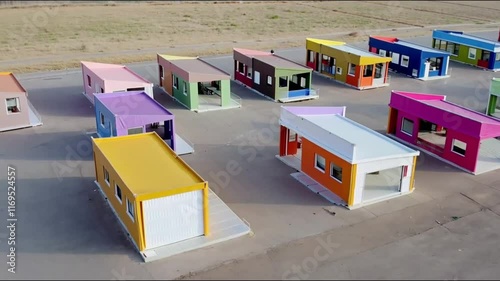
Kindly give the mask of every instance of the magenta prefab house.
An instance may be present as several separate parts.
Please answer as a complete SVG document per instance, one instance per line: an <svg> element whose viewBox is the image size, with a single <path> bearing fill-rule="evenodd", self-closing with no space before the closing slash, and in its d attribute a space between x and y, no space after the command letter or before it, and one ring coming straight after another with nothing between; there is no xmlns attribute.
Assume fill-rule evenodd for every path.
<svg viewBox="0 0 500 281"><path fill-rule="evenodd" d="M100 137L112 137L155 132L179 155L187 154L194 152L193 147L175 133L174 115L160 104L144 92L127 92L103 93L94 95L97 135Z"/></svg>
<svg viewBox="0 0 500 281"><path fill-rule="evenodd" d="M42 125L41 117L28 99L28 93L13 74L10 72L0 72L0 96L3 100L4 110L0 111L0 131L5 131Z"/></svg>
<svg viewBox="0 0 500 281"><path fill-rule="evenodd" d="M94 93L101 93L124 92L131 91L143 91L153 98L153 84L132 71L127 67L123 65L110 64L82 61L81 63L83 78L84 95L90 100L93 105L94 101Z"/></svg>
<svg viewBox="0 0 500 281"><path fill-rule="evenodd" d="M312 89L312 69L301 65L270 52L266 52L236 48L233 49L234 71L234 79L240 83L251 88L258 93L277 102L291 102L312 99L318 99L318 92Z"/></svg>
<svg viewBox="0 0 500 281"><path fill-rule="evenodd" d="M387 133L391 136L407 144L415 147L449 164L462 169L475 175L495 170L500 168L500 120L488 116L447 101L445 95L426 94L396 91L392 91L389 106L390 108Z"/></svg>

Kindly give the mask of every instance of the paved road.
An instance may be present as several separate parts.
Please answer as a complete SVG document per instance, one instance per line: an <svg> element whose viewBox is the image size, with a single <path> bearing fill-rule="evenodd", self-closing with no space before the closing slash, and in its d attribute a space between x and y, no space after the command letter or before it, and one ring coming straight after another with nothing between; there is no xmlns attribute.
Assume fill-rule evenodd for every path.
<svg viewBox="0 0 500 281"><path fill-rule="evenodd" d="M142 264L93 185L94 171L88 137L83 133L96 130L93 109L82 94L82 78L79 69L49 73L20 75L21 81L30 93L30 100L42 115L44 126L2 133L0 140L1 167L13 164L19 169L17 198L18 206L18 274L9 276L5 269L0 271L1 279L171 279L230 261L234 262L191 277L196 278L357 278L483 278L500 276L498 241L498 215L500 211L500 176L498 172L472 176L425 155L420 156L416 176L416 191L410 195L351 211L335 207L336 217L325 212L328 202L306 189L289 175L293 171L274 157L277 152L277 109L281 106L235 84L232 90L244 100L242 109L197 114L188 111L156 91L155 98L176 114L178 134L194 143L195 153L182 157L210 182L212 189L240 216L250 223L255 235L238 239L148 264ZM448 100L479 110L484 110L490 78L500 75L467 66L451 63L451 79L423 82L392 73L391 87L359 92L315 75L313 79L314 87L320 89L320 99L300 103L306 105L347 105L347 117L378 131L385 130L390 89L448 94ZM152 81L156 81L156 66L149 62L131 65L132 69ZM303 61L304 49L277 50L277 53L297 61ZM230 55L206 59L229 72L232 64ZM242 172L228 177L227 164L232 160L239 164ZM0 243L4 252L7 229L0 229ZM5 213L6 197L0 196L0 212ZM414 42L428 43L430 38L412 38ZM483 36L494 36L494 31L479 34ZM0 263L6 265L5 255L1 254ZM0 174L2 185L6 177Z"/></svg>

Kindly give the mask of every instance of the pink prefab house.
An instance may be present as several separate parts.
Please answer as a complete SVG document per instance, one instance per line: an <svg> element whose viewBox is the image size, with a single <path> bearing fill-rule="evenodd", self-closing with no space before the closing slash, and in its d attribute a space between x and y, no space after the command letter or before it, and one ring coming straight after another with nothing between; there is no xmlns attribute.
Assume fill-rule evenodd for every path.
<svg viewBox="0 0 500 281"><path fill-rule="evenodd" d="M81 61L84 91L83 93L94 105L94 93L101 93L124 92L131 91L142 91L149 95L153 99L153 83L150 82L141 77L124 65L109 64Z"/></svg>
<svg viewBox="0 0 500 281"><path fill-rule="evenodd" d="M446 96L442 95L392 91L389 106L389 113L387 133L402 142L419 149L443 161L476 175L495 170L500 168L500 121L486 115L446 101Z"/></svg>
<svg viewBox="0 0 500 281"><path fill-rule="evenodd" d="M42 125L41 118L40 116L28 99L28 94L27 92L11 72L0 72L0 98L4 101L0 103L3 107L3 110L0 110L0 131L5 131L29 127Z"/></svg>

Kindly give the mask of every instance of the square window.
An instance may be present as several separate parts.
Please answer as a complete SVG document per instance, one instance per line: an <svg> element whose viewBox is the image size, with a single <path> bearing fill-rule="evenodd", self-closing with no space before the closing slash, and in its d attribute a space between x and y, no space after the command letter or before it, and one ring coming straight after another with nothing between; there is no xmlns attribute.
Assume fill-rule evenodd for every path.
<svg viewBox="0 0 500 281"><path fill-rule="evenodd" d="M91 87L91 78L88 74L87 76L87 83L88 87Z"/></svg>
<svg viewBox="0 0 500 281"><path fill-rule="evenodd" d="M392 56L392 60L391 62L395 64L398 64L399 66L400 54L398 53L394 53L393 51Z"/></svg>
<svg viewBox="0 0 500 281"><path fill-rule="evenodd" d="M465 142L455 139L453 139L452 144L452 151L462 156L465 156L467 144Z"/></svg>
<svg viewBox="0 0 500 281"><path fill-rule="evenodd" d="M6 105L7 111L9 114L22 112L20 111L20 107L19 98L15 97L17 98L7 98L6 101Z"/></svg>
<svg viewBox="0 0 500 281"><path fill-rule="evenodd" d="M342 68L341 67L337 67L336 71L336 75L337 74L341 75L342 73Z"/></svg>
<svg viewBox="0 0 500 281"><path fill-rule="evenodd" d="M476 59L476 54L477 50L474 48L469 48L468 58L474 60Z"/></svg>
<svg viewBox="0 0 500 281"><path fill-rule="evenodd" d="M349 65L348 73L350 76L354 76L355 74L356 69L356 65L351 63Z"/></svg>
<svg viewBox="0 0 500 281"><path fill-rule="evenodd" d="M247 76L248 78L252 78L252 69L253 68L249 67L247 69Z"/></svg>
<svg viewBox="0 0 500 281"><path fill-rule="evenodd" d="M337 165L332 162L330 163L331 165L330 174L332 178L333 178L339 182L342 183L342 167L341 167Z"/></svg>
<svg viewBox="0 0 500 281"><path fill-rule="evenodd" d="M122 192L120 187L116 184L115 185L115 192L116 198L120 201L118 202L122 203Z"/></svg>
<svg viewBox="0 0 500 281"><path fill-rule="evenodd" d="M300 80L300 87L302 88L306 88L306 83L307 81L305 77L301 77Z"/></svg>
<svg viewBox="0 0 500 281"><path fill-rule="evenodd" d="M379 51L379 55L385 57L386 55L386 50L384 50L380 49Z"/></svg>
<svg viewBox="0 0 500 281"><path fill-rule="evenodd" d="M138 127L136 128L129 128L128 131L128 135L139 134L143 133L143 127Z"/></svg>
<svg viewBox="0 0 500 281"><path fill-rule="evenodd" d="M103 166L104 175L104 179L108 186L110 186L110 180L109 173Z"/></svg>
<svg viewBox="0 0 500 281"><path fill-rule="evenodd" d="M273 77L269 76L267 78L267 83L268 85L272 85L272 78Z"/></svg>
<svg viewBox="0 0 500 281"><path fill-rule="evenodd" d="M403 119L401 129L402 132L410 136L414 135L413 134L414 122L411 120L404 118Z"/></svg>
<svg viewBox="0 0 500 281"><path fill-rule="evenodd" d="M239 73L243 74L244 72L244 64L242 62L238 62L238 69Z"/></svg>
<svg viewBox="0 0 500 281"><path fill-rule="evenodd" d="M133 203L127 198L126 203L127 201L127 213L132 220L133 222L134 220L135 214L134 207Z"/></svg>
<svg viewBox="0 0 500 281"><path fill-rule="evenodd" d="M175 89L178 89L178 78L173 75L172 74L173 86Z"/></svg>
<svg viewBox="0 0 500 281"><path fill-rule="evenodd" d="M495 61L500 61L500 52L496 53L495 54Z"/></svg>
<svg viewBox="0 0 500 281"><path fill-rule="evenodd" d="M100 122L102 127L105 127L105 118L103 113L100 113Z"/></svg>
<svg viewBox="0 0 500 281"><path fill-rule="evenodd" d="M406 67L410 66L409 65L409 57L405 55L401 56L401 66Z"/></svg>
<svg viewBox="0 0 500 281"><path fill-rule="evenodd" d="M373 75L373 65L366 65L364 68L363 78L364 77L372 77Z"/></svg>
<svg viewBox="0 0 500 281"><path fill-rule="evenodd" d="M323 172L325 172L326 168L326 162L325 158L317 154L315 154L315 167L319 170Z"/></svg>
<svg viewBox="0 0 500 281"><path fill-rule="evenodd" d="M258 85L260 85L260 72L256 71L254 71L254 83Z"/></svg>
<svg viewBox="0 0 500 281"><path fill-rule="evenodd" d="M287 76L283 76L279 78L279 87L287 87L288 85L288 78Z"/></svg>

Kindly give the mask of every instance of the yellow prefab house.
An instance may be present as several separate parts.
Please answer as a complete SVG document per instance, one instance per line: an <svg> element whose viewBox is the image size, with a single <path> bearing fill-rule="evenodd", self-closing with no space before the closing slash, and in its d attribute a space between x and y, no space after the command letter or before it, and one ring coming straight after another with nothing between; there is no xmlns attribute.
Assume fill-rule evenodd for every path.
<svg viewBox="0 0 500 281"><path fill-rule="evenodd" d="M200 236L205 236L209 234L209 216L208 204L209 192L208 183L183 161L156 133L148 133L108 138L93 139L94 158L96 178L96 182L138 250L143 253L149 250Z"/></svg>
<svg viewBox="0 0 500 281"><path fill-rule="evenodd" d="M389 82L388 69L392 58L376 54L353 47L348 45L344 42L319 39L306 38L306 65L315 71L332 79L343 84L356 88L360 90L388 86Z"/></svg>

